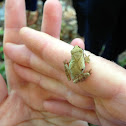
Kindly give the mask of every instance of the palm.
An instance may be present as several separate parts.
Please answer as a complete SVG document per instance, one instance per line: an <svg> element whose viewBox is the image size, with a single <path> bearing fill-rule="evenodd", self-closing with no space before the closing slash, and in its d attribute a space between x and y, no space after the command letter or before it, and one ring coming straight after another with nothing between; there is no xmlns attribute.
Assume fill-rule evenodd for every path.
<svg viewBox="0 0 126 126"><path fill-rule="evenodd" d="M48 126L50 125L55 126L60 125L65 126L69 124L69 126L76 126L81 124L86 126L86 123L82 121L77 121L71 118L66 117L62 117L52 114L51 114L47 112L43 112L45 111L35 109L35 107L32 108L29 104L25 103L25 101L15 92L11 92L9 96L6 100L7 101L3 104L2 105L0 109L0 124L3 126L12 126L10 125L17 126ZM40 108L40 107L36 105L36 107ZM10 115L12 116L9 116Z"/></svg>

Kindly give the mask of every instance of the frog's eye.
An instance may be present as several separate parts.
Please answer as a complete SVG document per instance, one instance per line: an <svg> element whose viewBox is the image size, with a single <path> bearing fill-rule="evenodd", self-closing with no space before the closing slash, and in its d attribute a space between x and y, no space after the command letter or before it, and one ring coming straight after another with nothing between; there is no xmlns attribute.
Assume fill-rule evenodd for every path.
<svg viewBox="0 0 126 126"><path fill-rule="evenodd" d="M85 70L83 69L82 67L81 71Z"/></svg>

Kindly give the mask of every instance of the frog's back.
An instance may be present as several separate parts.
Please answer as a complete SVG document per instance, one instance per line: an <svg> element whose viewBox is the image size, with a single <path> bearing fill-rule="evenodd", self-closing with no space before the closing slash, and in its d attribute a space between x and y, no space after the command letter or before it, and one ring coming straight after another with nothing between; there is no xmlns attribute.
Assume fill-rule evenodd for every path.
<svg viewBox="0 0 126 126"><path fill-rule="evenodd" d="M82 71L79 67L79 65L75 65L75 61L73 60L72 60L69 65L69 67L71 75L72 80L76 78Z"/></svg>

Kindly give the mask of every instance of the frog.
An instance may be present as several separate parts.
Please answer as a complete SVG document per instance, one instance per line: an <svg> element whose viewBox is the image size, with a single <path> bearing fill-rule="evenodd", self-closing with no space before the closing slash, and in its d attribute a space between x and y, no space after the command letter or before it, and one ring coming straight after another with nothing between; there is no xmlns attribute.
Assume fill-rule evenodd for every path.
<svg viewBox="0 0 126 126"><path fill-rule="evenodd" d="M85 55L83 49L76 45L71 51L71 59L68 63L66 59L64 62L64 65L65 73L67 77L67 78L70 82L71 79L73 82L73 83L77 83L83 81L88 77L91 75L91 70L90 70L86 72L84 72L85 70L85 64L90 62L90 55L87 56L86 53Z"/></svg>

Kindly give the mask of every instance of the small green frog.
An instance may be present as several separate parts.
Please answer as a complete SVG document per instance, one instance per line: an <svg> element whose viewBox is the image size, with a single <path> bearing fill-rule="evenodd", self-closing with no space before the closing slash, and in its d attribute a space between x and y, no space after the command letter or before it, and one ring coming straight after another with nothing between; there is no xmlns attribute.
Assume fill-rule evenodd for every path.
<svg viewBox="0 0 126 126"><path fill-rule="evenodd" d="M64 62L64 66L66 75L69 81L70 80L72 79L74 83L77 83L84 80L89 76L90 76L91 73L90 72L91 70L85 73L84 74L85 67L85 63L89 63L90 61L90 60L89 56L84 55L83 53L83 49L76 45L71 51L71 60L69 62L65 61Z"/></svg>

